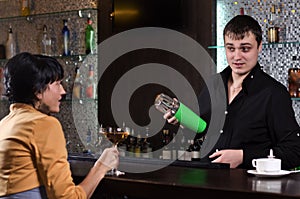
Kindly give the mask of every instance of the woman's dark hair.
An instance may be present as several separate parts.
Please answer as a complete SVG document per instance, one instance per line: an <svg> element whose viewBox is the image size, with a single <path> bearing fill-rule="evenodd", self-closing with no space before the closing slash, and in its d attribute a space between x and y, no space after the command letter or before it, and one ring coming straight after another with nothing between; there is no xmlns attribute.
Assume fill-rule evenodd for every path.
<svg viewBox="0 0 300 199"><path fill-rule="evenodd" d="M24 103L33 105L37 100L36 94L45 91L49 83L53 83L55 81L62 80L64 75L64 71L60 63L55 59L51 57L40 55L34 55L27 52L23 52L15 56L8 61L4 68L4 80L5 94L8 98L11 103Z"/></svg>
<svg viewBox="0 0 300 199"><path fill-rule="evenodd" d="M237 15L228 22L224 29L223 34L223 38L225 38L225 36L228 36L233 39L238 40L242 39L250 32L252 32L253 33L258 44L258 46L259 46L262 40L262 31L261 27L257 21L253 18L251 16L245 15Z"/></svg>

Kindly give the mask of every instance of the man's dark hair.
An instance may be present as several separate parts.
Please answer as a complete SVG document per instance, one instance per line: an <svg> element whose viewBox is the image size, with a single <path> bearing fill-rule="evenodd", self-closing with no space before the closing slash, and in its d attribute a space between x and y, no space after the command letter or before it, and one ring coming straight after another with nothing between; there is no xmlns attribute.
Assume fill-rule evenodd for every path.
<svg viewBox="0 0 300 199"><path fill-rule="evenodd" d="M240 40L244 38L249 32L253 33L258 44L258 46L259 46L262 40L262 31L261 27L257 21L253 18L251 16L245 15L237 15L228 22L225 27L223 33L223 37L224 39L226 35L227 36L235 40Z"/></svg>
<svg viewBox="0 0 300 199"><path fill-rule="evenodd" d="M55 59L51 57L40 55L34 55L27 52L23 52L15 56L8 61L4 68L4 78L5 94L8 98L11 103L24 103L33 105L37 100L36 94L45 91L49 83L53 83L55 81L62 80L64 75L64 71L60 63Z"/></svg>

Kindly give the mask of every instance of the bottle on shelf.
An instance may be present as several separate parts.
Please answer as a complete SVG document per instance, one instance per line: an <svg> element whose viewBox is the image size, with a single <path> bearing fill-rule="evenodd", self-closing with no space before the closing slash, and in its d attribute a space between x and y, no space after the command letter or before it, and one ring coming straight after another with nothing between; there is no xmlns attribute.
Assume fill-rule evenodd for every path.
<svg viewBox="0 0 300 199"><path fill-rule="evenodd" d="M162 159L166 159L169 160L171 159L171 150L169 146L168 145L170 141L169 129L168 131L168 129L164 129L163 132L163 145L164 147L162 151Z"/></svg>
<svg viewBox="0 0 300 199"><path fill-rule="evenodd" d="M191 161L192 159L192 146L194 142L194 141L195 140L191 139L187 141L188 145L188 147L185 152L185 160L187 161Z"/></svg>
<svg viewBox="0 0 300 199"><path fill-rule="evenodd" d="M286 11L285 10L283 2L282 4L280 4L277 10L279 18L278 21L279 27L278 32L279 42L286 42L287 40L287 22L285 16L286 15L287 15Z"/></svg>
<svg viewBox="0 0 300 199"><path fill-rule="evenodd" d="M192 149L191 149L192 151L191 156L191 160L194 161L200 161L200 153L201 145L200 140L196 139L196 141L195 139L192 145Z"/></svg>
<svg viewBox="0 0 300 199"><path fill-rule="evenodd" d="M89 66L88 77L86 84L86 96L87 98L96 99L96 81L94 75L94 67L91 63Z"/></svg>
<svg viewBox="0 0 300 199"><path fill-rule="evenodd" d="M63 52L62 55L65 56L69 56L70 54L70 31L68 27L68 23L67 25L68 20L64 19L63 22L63 27L62 32L63 44L62 46L63 50L62 48Z"/></svg>
<svg viewBox="0 0 300 199"><path fill-rule="evenodd" d="M142 147L142 139L140 134L138 133L135 146L134 150L135 156L135 157L139 158L141 157Z"/></svg>
<svg viewBox="0 0 300 199"><path fill-rule="evenodd" d="M21 16L26 16L30 15L30 0L21 0Z"/></svg>
<svg viewBox="0 0 300 199"><path fill-rule="evenodd" d="M46 25L43 26L42 42L42 55L52 56L50 55L52 55L51 52L51 39L48 34L48 30Z"/></svg>
<svg viewBox="0 0 300 199"><path fill-rule="evenodd" d="M299 56L295 55L292 58L293 63L293 67L288 69L288 89L291 97L295 98L299 98L300 96L300 68L298 68L298 64Z"/></svg>
<svg viewBox="0 0 300 199"><path fill-rule="evenodd" d="M81 75L79 67L78 67L74 70L76 70L76 76L74 82L72 95L74 99L81 99L83 96L84 87L83 86L83 82L82 75Z"/></svg>
<svg viewBox="0 0 300 199"><path fill-rule="evenodd" d="M6 58L9 59L16 55L16 42L14 38L13 33L12 26L10 25L9 27L7 40L6 43L5 48L6 54Z"/></svg>
<svg viewBox="0 0 300 199"><path fill-rule="evenodd" d="M176 139L176 135L177 134L173 133L172 138L172 145L171 149L172 153L172 160L176 160L177 158L177 154Z"/></svg>
<svg viewBox="0 0 300 199"><path fill-rule="evenodd" d="M85 44L86 52L87 56L89 54L95 54L96 49L95 36L95 32L92 26L92 24L91 13L88 13L87 21L87 25L85 31Z"/></svg>
<svg viewBox="0 0 300 199"><path fill-rule="evenodd" d="M177 159L180 160L185 160L185 151L186 153L185 147L186 143L186 139L185 137L182 129L179 129L178 134L179 132L180 140L180 144L179 148L177 152Z"/></svg>
<svg viewBox="0 0 300 199"><path fill-rule="evenodd" d="M152 146L150 141L149 140L149 127L146 127L145 130L146 136L143 141L142 144L142 157L145 158L151 158L153 157L151 151L152 153Z"/></svg>
<svg viewBox="0 0 300 199"><path fill-rule="evenodd" d="M268 21L268 42L271 43L278 43L279 41L278 33L279 29L278 24L278 20L276 14L276 9L275 4L272 4L271 7L270 17Z"/></svg>

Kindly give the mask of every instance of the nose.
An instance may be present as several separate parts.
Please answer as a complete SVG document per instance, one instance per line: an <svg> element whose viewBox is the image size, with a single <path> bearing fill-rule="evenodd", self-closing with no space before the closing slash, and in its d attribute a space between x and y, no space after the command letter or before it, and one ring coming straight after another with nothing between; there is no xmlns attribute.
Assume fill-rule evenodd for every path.
<svg viewBox="0 0 300 199"><path fill-rule="evenodd" d="M238 49L237 50L236 49L234 53L234 57L237 61L237 59L241 59L242 55L242 52Z"/></svg>
<svg viewBox="0 0 300 199"><path fill-rule="evenodd" d="M66 92L63 86L61 84L60 89L61 87L60 91L61 90L60 94L61 92L61 95L65 95L66 93Z"/></svg>

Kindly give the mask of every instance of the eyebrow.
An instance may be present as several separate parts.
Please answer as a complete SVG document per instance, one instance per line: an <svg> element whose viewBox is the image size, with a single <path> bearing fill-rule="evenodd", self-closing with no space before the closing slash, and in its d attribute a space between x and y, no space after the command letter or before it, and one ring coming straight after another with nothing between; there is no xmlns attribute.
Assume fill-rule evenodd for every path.
<svg viewBox="0 0 300 199"><path fill-rule="evenodd" d="M246 45L252 46L252 44L250 43L241 43L240 46L248 46ZM225 46L233 46L233 44L231 43L226 43Z"/></svg>

